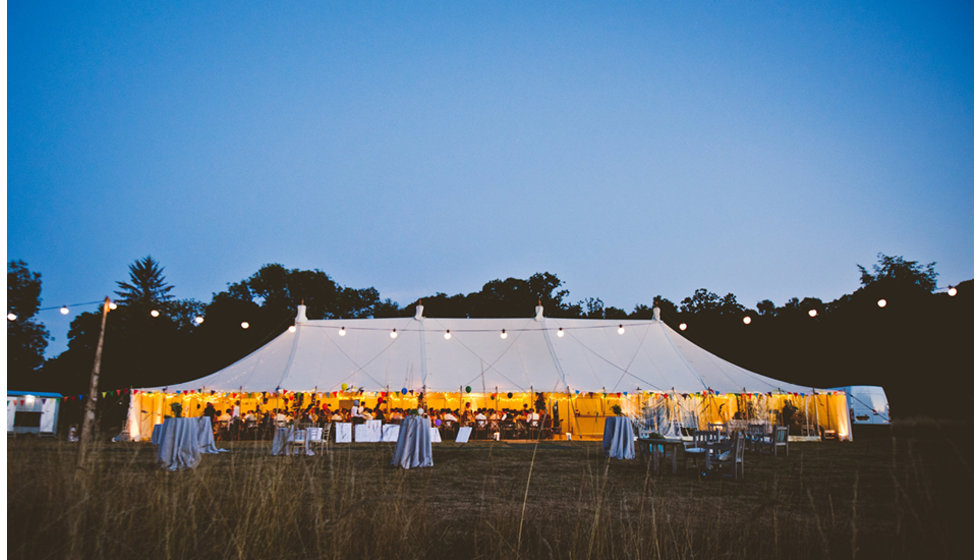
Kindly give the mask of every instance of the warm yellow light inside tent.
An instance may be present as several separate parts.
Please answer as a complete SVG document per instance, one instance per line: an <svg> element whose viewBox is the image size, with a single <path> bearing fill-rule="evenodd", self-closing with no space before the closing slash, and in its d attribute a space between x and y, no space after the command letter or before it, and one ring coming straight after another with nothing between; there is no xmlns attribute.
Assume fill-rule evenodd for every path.
<svg viewBox="0 0 980 560"><path fill-rule="evenodd" d="M565 332L564 334L563 328L559 328L556 334L556 336L560 338L563 337L564 337Z"/></svg>
<svg viewBox="0 0 980 560"><path fill-rule="evenodd" d="M818 315L818 311L815 309L811 309L808 311L808 315L811 317L815 317Z"/></svg>
<svg viewBox="0 0 980 560"><path fill-rule="evenodd" d="M503 339L507 339L508 335L508 334L505 329L502 329L500 334L500 338Z"/></svg>
<svg viewBox="0 0 980 560"><path fill-rule="evenodd" d="M447 329L443 336L444 339L446 340L450 340L452 337L451 331Z"/></svg>
<svg viewBox="0 0 980 560"><path fill-rule="evenodd" d="M241 328L243 329L247 329L251 326L250 325L247 321L243 321L241 324Z"/></svg>
<svg viewBox="0 0 980 560"><path fill-rule="evenodd" d="M151 310L150 313L151 317L152 317L156 318L160 316L160 312L158 310L154 309L155 310Z"/></svg>
<svg viewBox="0 0 980 560"><path fill-rule="evenodd" d="M392 329L391 333L389 334L390 338L394 339L398 337L397 329Z"/></svg>
<svg viewBox="0 0 980 560"><path fill-rule="evenodd" d="M60 313L63 315L68 315L70 311L68 307L66 306L62 306L60 309Z"/></svg>
<svg viewBox="0 0 980 560"><path fill-rule="evenodd" d="M877 301L877 304L879 308L884 308L887 304L887 300L883 298Z"/></svg>
<svg viewBox="0 0 980 560"><path fill-rule="evenodd" d="M749 316L744 316L742 322L746 325L747 325L751 324L752 320L753 319Z"/></svg>
<svg viewBox="0 0 980 560"><path fill-rule="evenodd" d="M947 292L949 296L956 296L958 292L957 288L954 287L950 287Z"/></svg>
<svg viewBox="0 0 980 560"><path fill-rule="evenodd" d="M338 332L338 335L341 336L346 336L346 331L345 327L341 327Z"/></svg>
<svg viewBox="0 0 980 560"><path fill-rule="evenodd" d="M687 330L688 326L686 323L682 323L679 325L679 329L682 331L683 331Z"/></svg>
<svg viewBox="0 0 980 560"><path fill-rule="evenodd" d="M622 335L623 334L625 333L625 329L623 325L619 325L617 329L618 334Z"/></svg>

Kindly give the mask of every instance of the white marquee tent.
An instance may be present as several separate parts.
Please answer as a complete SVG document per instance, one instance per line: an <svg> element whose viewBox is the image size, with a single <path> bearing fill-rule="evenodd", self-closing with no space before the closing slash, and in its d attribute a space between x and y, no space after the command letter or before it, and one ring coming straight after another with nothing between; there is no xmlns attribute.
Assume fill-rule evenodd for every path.
<svg viewBox="0 0 980 560"><path fill-rule="evenodd" d="M658 309L653 320L614 320L546 318L540 305L534 318L477 319L424 317L420 305L414 318L307 320L304 306L299 306L295 326L240 360L208 376L177 385L143 390L151 393L182 394L311 392L328 394L355 388L360 391L464 393L482 394L539 392L572 395L592 392L645 394L794 395L798 397L815 394L816 390L760 375L721 359L687 340L660 320Z"/></svg>

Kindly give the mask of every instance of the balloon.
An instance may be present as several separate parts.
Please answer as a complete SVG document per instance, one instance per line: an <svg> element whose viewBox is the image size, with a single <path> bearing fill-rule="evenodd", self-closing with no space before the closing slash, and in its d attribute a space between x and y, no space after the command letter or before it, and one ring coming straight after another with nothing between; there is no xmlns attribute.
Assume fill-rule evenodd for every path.
<svg viewBox="0 0 980 560"><path fill-rule="evenodd" d="M342 383L341 388L342 390L346 391L348 387L348 384L346 383Z"/></svg>
<svg viewBox="0 0 980 560"><path fill-rule="evenodd" d="M402 388L401 391L402 394L404 395L408 393L408 390L406 388Z"/></svg>
<svg viewBox="0 0 980 560"><path fill-rule="evenodd" d="M465 388L465 392L467 393L471 392L471 386L466 386Z"/></svg>
<svg viewBox="0 0 980 560"><path fill-rule="evenodd" d="M513 394L512 392L508 392L507 396L509 399L513 398Z"/></svg>

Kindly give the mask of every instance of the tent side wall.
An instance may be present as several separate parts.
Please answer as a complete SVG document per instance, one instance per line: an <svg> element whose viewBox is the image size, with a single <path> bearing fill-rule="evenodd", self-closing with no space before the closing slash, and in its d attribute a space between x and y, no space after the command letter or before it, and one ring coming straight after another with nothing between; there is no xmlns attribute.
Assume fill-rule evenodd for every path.
<svg viewBox="0 0 980 560"><path fill-rule="evenodd" d="M578 440L601 440L605 419L613 414L613 406L619 406L626 415L642 420L652 408L663 411L663 418L683 430L702 429L740 419L761 422L768 426L788 424L796 435L818 436L832 431L841 440L852 440L846 394L752 394L705 395L701 394L666 394L645 392L625 393L540 393L544 400L547 414L553 415L557 409L558 437L568 433ZM139 391L132 395L127 425L132 440L149 440L154 425L162 423L164 417L172 414L172 404L180 403L183 417L202 416L209 401L219 413L238 405L243 414L253 411L266 413L278 409L293 410L314 405L318 407L328 406L333 410L350 407L355 399L368 408L381 407L386 413L395 408L406 410L419 407L418 396L415 392L394 392L266 393L208 392L168 393ZM470 393L458 391L425 394L425 406L429 409L465 410L467 404L473 409L521 411L524 407L533 408L539 393ZM792 412L789 417L783 417L788 409Z"/></svg>

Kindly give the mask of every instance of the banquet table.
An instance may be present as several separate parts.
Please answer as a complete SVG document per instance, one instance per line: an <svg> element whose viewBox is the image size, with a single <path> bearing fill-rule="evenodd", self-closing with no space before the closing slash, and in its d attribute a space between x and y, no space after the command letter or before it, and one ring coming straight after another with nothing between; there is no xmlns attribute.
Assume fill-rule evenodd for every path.
<svg viewBox="0 0 980 560"><path fill-rule="evenodd" d="M400 466L405 469L433 466L431 440L430 419L418 416L409 416L403 420L400 427L392 461L392 465Z"/></svg>
<svg viewBox="0 0 980 560"><path fill-rule="evenodd" d="M660 473L664 467L661 462L669 456L671 461L671 472L676 475L678 468L678 456L684 453L684 448L685 442L680 439L673 439L661 438L657 439L645 438L640 438L639 442L644 453L652 460L654 471Z"/></svg>
<svg viewBox="0 0 980 560"><path fill-rule="evenodd" d="M603 450L605 454L611 458L622 459L635 459L634 438L632 424L629 418L622 416L606 417L603 435Z"/></svg>

